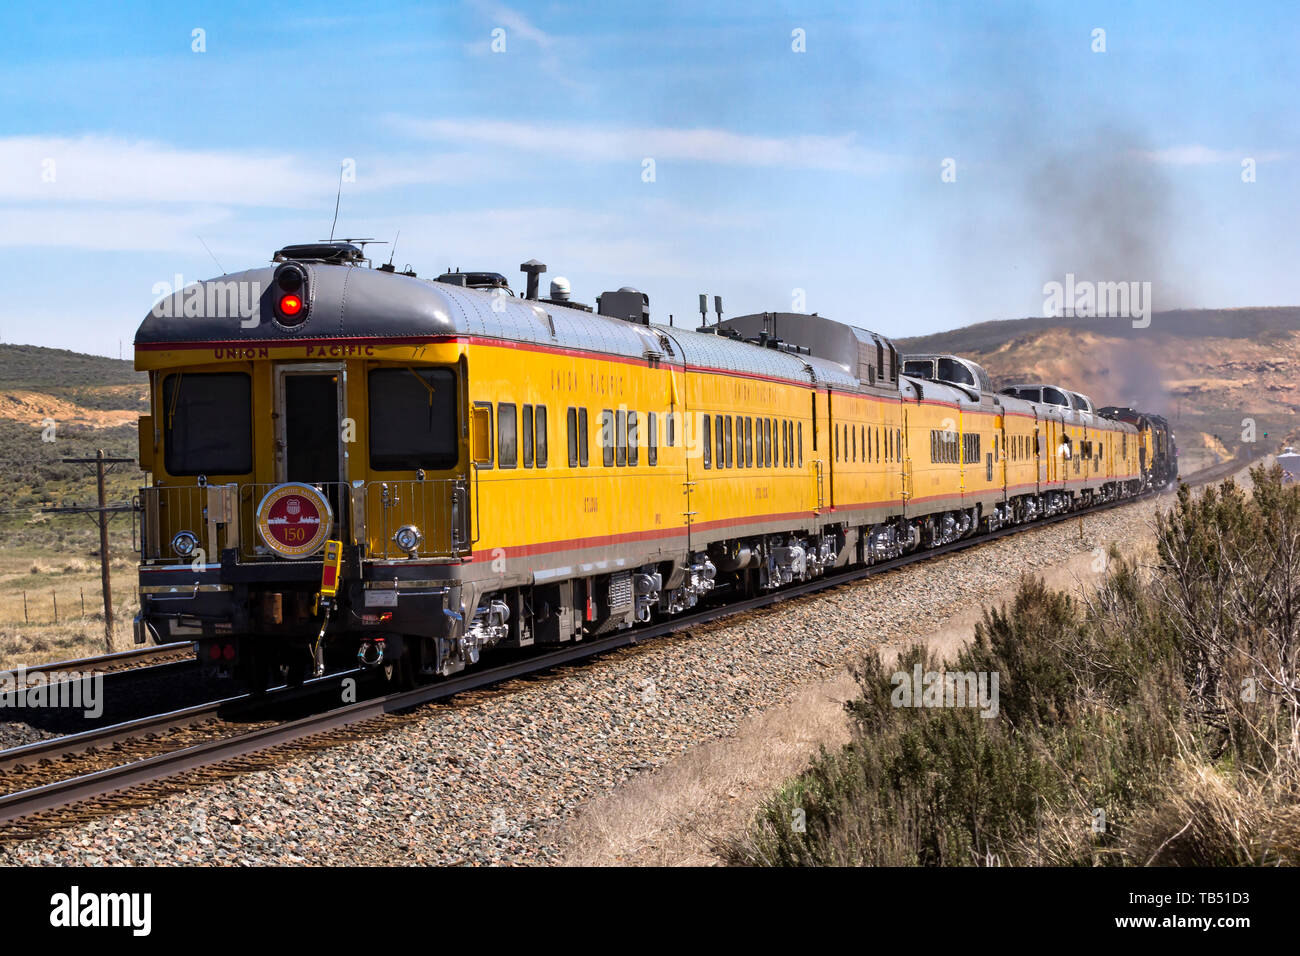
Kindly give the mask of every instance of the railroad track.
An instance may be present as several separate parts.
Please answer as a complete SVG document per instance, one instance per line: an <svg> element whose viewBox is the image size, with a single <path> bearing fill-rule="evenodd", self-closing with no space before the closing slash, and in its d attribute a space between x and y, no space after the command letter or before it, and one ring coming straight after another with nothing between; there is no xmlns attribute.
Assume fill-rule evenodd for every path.
<svg viewBox="0 0 1300 956"><path fill-rule="evenodd" d="M0 796L0 840L31 836L14 822L194 772L310 740L348 728L515 679L534 676L581 661L737 615L758 610L992 542L1008 536L1096 514L1147 499L1152 493L1037 520L1031 527L1013 526L874 564L834 573L775 592L706 608L665 621L596 638L402 692L383 695L282 722L272 722L241 733L225 735ZM250 698L231 698L125 723L68 738L58 738L0 752L0 771L8 776L12 769L112 746L150 734L163 733L220 718L222 709L248 703ZM1235 473L1259 456L1246 453L1182 479L1186 484L1206 484ZM330 675L290 692L301 697L313 693L311 685L336 680L342 675ZM34 820L35 832L43 828Z"/></svg>
<svg viewBox="0 0 1300 956"><path fill-rule="evenodd" d="M129 670L195 661L193 643L180 643L145 646L108 654L28 666L0 671L0 681L17 683L20 672L31 674L38 672L47 676L61 674L73 674L114 673Z"/></svg>

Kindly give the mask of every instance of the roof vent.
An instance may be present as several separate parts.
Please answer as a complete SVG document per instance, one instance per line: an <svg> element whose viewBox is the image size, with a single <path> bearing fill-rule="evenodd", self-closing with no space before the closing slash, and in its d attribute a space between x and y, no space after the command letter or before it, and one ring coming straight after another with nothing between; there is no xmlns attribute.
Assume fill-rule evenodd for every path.
<svg viewBox="0 0 1300 956"><path fill-rule="evenodd" d="M508 280L501 274L494 272L462 272L458 269L454 271L449 271L437 277L436 281L466 288L483 290L498 289L509 289Z"/></svg>
<svg viewBox="0 0 1300 956"><path fill-rule="evenodd" d="M618 318L644 325L649 325L650 315L648 305L648 295L630 287L624 287L616 291L608 291L597 297L597 310L600 315Z"/></svg>
<svg viewBox="0 0 1300 956"><path fill-rule="evenodd" d="M534 258L521 264L520 268L527 276L527 284L525 298L531 300L538 299L539 276L547 270L547 266Z"/></svg>
<svg viewBox="0 0 1300 956"><path fill-rule="evenodd" d="M276 252L273 257L274 262L297 261L305 261L335 264L345 264L364 261L364 253L360 247L347 242L333 242L329 243L296 244L284 247Z"/></svg>

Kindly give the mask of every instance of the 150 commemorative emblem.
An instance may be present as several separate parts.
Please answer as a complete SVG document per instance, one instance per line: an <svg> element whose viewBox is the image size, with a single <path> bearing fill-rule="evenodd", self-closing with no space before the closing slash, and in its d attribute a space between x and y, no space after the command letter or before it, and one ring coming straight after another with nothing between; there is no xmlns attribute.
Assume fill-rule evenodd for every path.
<svg viewBox="0 0 1300 956"><path fill-rule="evenodd" d="M307 484L294 482L280 485L272 489L262 500L257 509L256 524L261 539L271 550L284 557L297 559L308 556L318 551L328 537L332 524L332 510L326 497L317 489Z"/></svg>

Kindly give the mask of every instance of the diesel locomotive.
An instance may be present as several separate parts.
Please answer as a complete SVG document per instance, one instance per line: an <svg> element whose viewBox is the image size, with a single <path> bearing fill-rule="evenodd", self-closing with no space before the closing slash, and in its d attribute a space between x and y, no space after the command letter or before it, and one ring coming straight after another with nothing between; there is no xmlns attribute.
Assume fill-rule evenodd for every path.
<svg viewBox="0 0 1300 956"><path fill-rule="evenodd" d="M646 296L629 288L603 293L591 307L573 301L561 280L539 296L540 262L527 262L528 292L517 296L500 273L447 273L431 281L369 262L353 243L321 243L283 248L269 266L194 284L159 302L142 323L135 339L135 366L150 373L150 411L140 421L139 461L151 480L141 491L139 642L194 641L204 666L261 687L322 672L333 661L357 661L403 684L454 673L478 661L484 649L563 643L681 613L702 601L778 588L852 564L867 564L978 533L1144 492L1176 477L1176 448L1163 419L1129 409L1094 409L1088 397L1045 383L996 390L978 364L951 354L903 356L885 336L815 315L762 312L689 329L651 323Z"/></svg>

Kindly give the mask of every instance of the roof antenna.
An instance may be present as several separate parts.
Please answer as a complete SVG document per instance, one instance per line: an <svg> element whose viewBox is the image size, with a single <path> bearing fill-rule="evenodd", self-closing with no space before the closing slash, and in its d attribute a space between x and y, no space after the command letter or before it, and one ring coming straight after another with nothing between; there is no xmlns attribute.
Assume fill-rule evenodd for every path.
<svg viewBox="0 0 1300 956"><path fill-rule="evenodd" d="M330 240L332 243L339 210L339 205L341 198L341 190L343 179L343 167L341 164L340 169L338 188L336 196L336 207L334 213L334 218L331 227Z"/></svg>
<svg viewBox="0 0 1300 956"><path fill-rule="evenodd" d="M228 274L224 268L214 255L201 236L196 236L212 258L222 273L222 275Z"/></svg>
<svg viewBox="0 0 1300 956"><path fill-rule="evenodd" d="M387 273L391 273L395 272L394 262L395 250L397 242L400 237L400 229L392 244L392 250L388 262L380 265L379 270ZM410 271L409 265L407 271Z"/></svg>

